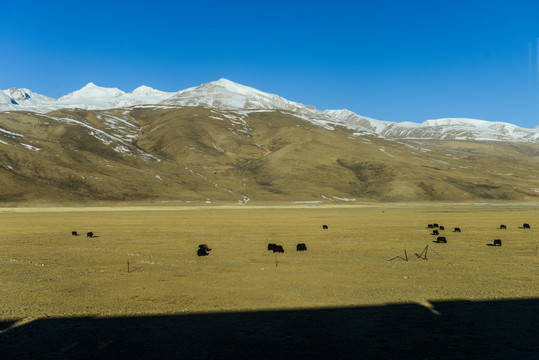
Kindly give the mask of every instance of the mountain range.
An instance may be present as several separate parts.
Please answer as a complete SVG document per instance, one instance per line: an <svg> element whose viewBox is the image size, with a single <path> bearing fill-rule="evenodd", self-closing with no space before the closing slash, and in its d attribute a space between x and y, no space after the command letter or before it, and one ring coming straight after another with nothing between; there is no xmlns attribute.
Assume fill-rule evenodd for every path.
<svg viewBox="0 0 539 360"><path fill-rule="evenodd" d="M347 110L320 110L223 79L173 93L169 93L142 86L128 93L115 88L103 88L90 83L81 89L56 99L34 93L27 89L11 89L0 91L0 205L101 204L119 202L173 204L201 203L208 204L275 202L340 203L378 201L406 202L417 201L537 201L539 197L539 129L523 129L511 124L469 119L446 119L430 120L421 124L381 121L361 116Z"/></svg>
<svg viewBox="0 0 539 360"><path fill-rule="evenodd" d="M509 123L484 121L475 119L455 118L428 120L422 123L381 121L358 115L345 109L321 111L313 107L290 101L274 94L267 93L224 79L219 80L173 93L160 91L146 86L141 86L131 92L127 93L119 89L100 87L90 83L78 90L57 99L34 93L30 90L13 88L0 91L0 110L7 111L23 110L42 113L60 109L74 109L101 110L137 106L167 106L171 107L202 106L225 110L257 111L262 110L276 110L289 112L315 124L330 128L337 126L343 126L358 132L374 134L389 139L432 139L455 140L487 140L539 142L539 126L533 129L525 129Z"/></svg>

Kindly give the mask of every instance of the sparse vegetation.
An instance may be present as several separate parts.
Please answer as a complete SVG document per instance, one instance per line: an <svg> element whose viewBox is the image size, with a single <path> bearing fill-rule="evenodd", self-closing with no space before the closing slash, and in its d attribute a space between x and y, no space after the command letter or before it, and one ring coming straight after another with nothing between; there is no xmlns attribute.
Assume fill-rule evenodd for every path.
<svg viewBox="0 0 539 360"><path fill-rule="evenodd" d="M442 141L390 141L372 136L358 136L346 129L329 130L314 125L284 112L263 112L241 115L194 106L168 109L141 108L99 111L77 110L57 110L45 116L24 112L0 113L1 126L8 131L27 136L31 141L16 135L0 132L0 158L5 159L0 174L3 199L19 199L19 204L37 202L70 204L74 201L79 204L107 201L138 201L150 199L167 201L171 199L236 203L246 195L251 202L317 200L336 197L346 199L386 201L473 201L490 200L535 201L539 198L539 173L535 145L498 142ZM14 177L24 178L25 187L17 186ZM110 119L121 125L114 128Z"/></svg>

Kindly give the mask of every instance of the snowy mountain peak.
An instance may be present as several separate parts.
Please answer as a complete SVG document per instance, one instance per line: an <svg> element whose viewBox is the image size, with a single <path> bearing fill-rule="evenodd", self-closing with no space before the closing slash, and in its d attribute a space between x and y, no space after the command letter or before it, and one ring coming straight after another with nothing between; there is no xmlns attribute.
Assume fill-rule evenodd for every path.
<svg viewBox="0 0 539 360"><path fill-rule="evenodd" d="M206 83L174 93L163 92L147 86L141 86L129 93L113 88L100 87L91 82L80 89L64 96L57 100L31 92L30 90L13 88L0 91L0 110L23 110L39 112L46 112L63 108L81 108L91 110L99 110L138 106L200 106L244 113L256 111L275 111L286 112L294 116L326 128L345 127L359 134L369 133L389 139L429 139L452 140L485 140L539 142L539 126L533 129L525 129L508 123L462 118L449 118L429 120L422 123L381 121L358 115L346 109L321 111L312 106L300 104L286 99L275 94L268 93L222 78L216 81Z"/></svg>
<svg viewBox="0 0 539 360"><path fill-rule="evenodd" d="M169 94L165 92L158 90L152 88L144 85L137 87L136 89L129 93L129 94L133 95L142 96L157 96Z"/></svg>
<svg viewBox="0 0 539 360"><path fill-rule="evenodd" d="M216 81L209 82L208 84L219 84L225 86L241 86L245 87L247 86L243 85L234 82L225 78L221 78Z"/></svg>
<svg viewBox="0 0 539 360"><path fill-rule="evenodd" d="M3 108L12 110L16 110L22 108L37 106L48 103L56 99L35 93L28 89L24 88L10 88L5 90L0 90L0 105L4 105Z"/></svg>
<svg viewBox="0 0 539 360"><path fill-rule="evenodd" d="M268 94L254 88L243 85L229 80L224 78L219 79L219 80L207 83L202 85L205 85L219 87L226 91L234 93L245 94L243 95L250 94L266 95Z"/></svg>
<svg viewBox="0 0 539 360"><path fill-rule="evenodd" d="M22 88L20 89L14 88L10 88L6 90L3 92L11 98L18 102L21 101L26 100L31 98L31 94L30 96L31 91L27 89Z"/></svg>
<svg viewBox="0 0 539 360"><path fill-rule="evenodd" d="M305 109L306 106L285 99L277 95L263 92L254 88L239 84L223 78L216 81L206 83L180 91L168 99L162 102L162 104L179 106L203 106L212 107L229 110L236 110L265 109L295 111L300 107Z"/></svg>
<svg viewBox="0 0 539 360"><path fill-rule="evenodd" d="M96 98L107 98L120 96L126 93L116 88L110 88L102 87L95 85L92 81L80 89L71 93L61 97L59 100L73 99Z"/></svg>

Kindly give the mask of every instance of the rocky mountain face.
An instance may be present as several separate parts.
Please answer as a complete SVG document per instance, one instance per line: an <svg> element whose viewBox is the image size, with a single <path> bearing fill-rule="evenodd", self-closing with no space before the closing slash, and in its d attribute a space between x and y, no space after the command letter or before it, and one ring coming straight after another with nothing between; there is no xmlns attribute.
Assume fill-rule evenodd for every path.
<svg viewBox="0 0 539 360"><path fill-rule="evenodd" d="M536 201L539 197L539 152L536 129L519 129L513 125L465 119L445 119L416 124L382 122L357 115L345 110L322 111L225 80L221 80L175 93L165 93L143 86L128 94L118 89L103 89L91 84L78 91L56 100L39 96L27 90L0 92L0 150L0 204L98 204L114 202L169 203L203 203L311 202L342 203L368 201Z"/></svg>

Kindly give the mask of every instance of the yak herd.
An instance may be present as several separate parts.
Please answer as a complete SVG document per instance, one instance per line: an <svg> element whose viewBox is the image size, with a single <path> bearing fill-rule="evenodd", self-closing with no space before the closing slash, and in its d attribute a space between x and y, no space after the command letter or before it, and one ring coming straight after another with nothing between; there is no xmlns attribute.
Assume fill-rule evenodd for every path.
<svg viewBox="0 0 539 360"><path fill-rule="evenodd" d="M284 253L284 249L282 245L280 245L273 243L268 243L267 248L268 251L272 251L274 253ZM206 244L200 244L196 254L199 256L205 256L209 255L209 251L212 250L208 248ZM296 251L307 251L307 247L305 243L298 243L296 246ZM322 230L326 230L328 229L328 225L322 225Z"/></svg>
<svg viewBox="0 0 539 360"><path fill-rule="evenodd" d="M437 239L433 242L438 243L447 243L447 240L445 236L439 236L441 231L445 230L445 227L436 223L426 225L428 229L432 229L431 235L437 236ZM284 249L282 245L279 245L274 243L270 243L266 246L268 251L273 251L273 253L284 253ZM200 244L197 250L197 256L207 256L211 250L206 244ZM296 251L307 251L307 247L305 243L298 243L296 246ZM495 239L493 244L486 244L492 246L501 246L502 242L501 239ZM531 227L528 223L524 223L520 229L530 229ZM96 237L93 232L87 232L87 237L92 238ZM503 224L498 227L498 229L507 229L507 225ZM460 227L455 227L453 232L461 232ZM79 236L78 231L72 231L72 236ZM322 225L322 230L328 230L328 225Z"/></svg>
<svg viewBox="0 0 539 360"><path fill-rule="evenodd" d="M431 235L440 235L438 231L445 230L444 226L440 226L439 224L435 223L431 224L428 224L427 227L429 229L433 229ZM447 241L446 237L442 236L438 236L436 240L432 242L439 243L447 243ZM494 244L488 244L486 245L493 246L502 246L502 242L501 239L495 239L493 243ZM524 223L522 227L519 228L524 229L529 229L531 228L529 224L528 223ZM503 224L498 227L498 229L507 229L507 225ZM454 232L461 232L461 229L459 227L455 227L453 231Z"/></svg>
<svg viewBox="0 0 539 360"><path fill-rule="evenodd" d="M96 237L98 236L94 236L93 232L87 232L87 237L90 238ZM72 231L72 236L79 236L79 235L77 231Z"/></svg>

